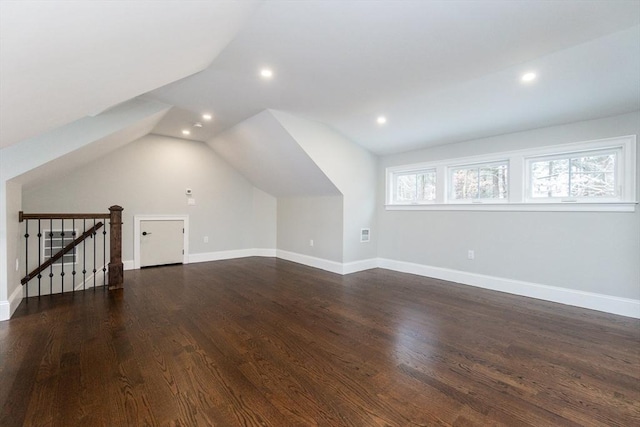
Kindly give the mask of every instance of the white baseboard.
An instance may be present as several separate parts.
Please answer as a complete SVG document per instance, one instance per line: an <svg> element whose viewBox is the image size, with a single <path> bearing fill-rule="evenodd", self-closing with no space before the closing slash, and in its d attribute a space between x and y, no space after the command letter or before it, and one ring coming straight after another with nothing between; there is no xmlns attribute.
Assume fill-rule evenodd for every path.
<svg viewBox="0 0 640 427"><path fill-rule="evenodd" d="M10 320L8 319L11 317L10 304L8 300L6 301L1 301L0 299L0 321Z"/></svg>
<svg viewBox="0 0 640 427"><path fill-rule="evenodd" d="M528 297L635 318L640 318L640 300L631 299L540 284L450 269L382 258L371 259L342 263L283 250L254 248L195 254L189 256L189 263L204 262L254 256L275 257L331 272L344 275L374 268L381 268L433 278ZM22 289L20 285L12 294L7 301L0 301L0 320L8 320L22 300ZM134 269L133 261L124 261L124 270Z"/></svg>
<svg viewBox="0 0 640 427"><path fill-rule="evenodd" d="M4 301L0 301L0 321L9 320L19 305L23 298L23 286L19 285L8 298L8 300Z"/></svg>
<svg viewBox="0 0 640 427"><path fill-rule="evenodd" d="M96 273L93 273L88 276L85 281L80 283L76 285L75 290L78 291L86 289L93 288L93 278L96 274L96 283L99 287L103 285L103 280L101 276L103 266L99 267ZM134 260L128 260L123 262L123 270L134 270Z"/></svg>
<svg viewBox="0 0 640 427"><path fill-rule="evenodd" d="M301 264L339 274L343 274L343 264L339 262L324 259L301 254L278 249L276 251L276 257Z"/></svg>
<svg viewBox="0 0 640 427"><path fill-rule="evenodd" d="M195 263L240 258L256 256L271 257L275 257L276 249L249 248L251 249L245 249L221 251L205 253L191 254L189 256L189 263Z"/></svg>
<svg viewBox="0 0 640 427"><path fill-rule="evenodd" d="M368 259L344 263L343 266L342 274L345 275L367 270L377 268L378 266L378 259L372 258L373 259Z"/></svg>
<svg viewBox="0 0 640 427"><path fill-rule="evenodd" d="M262 248L255 248L253 249L254 253L253 256L266 257L276 257L276 249Z"/></svg>
<svg viewBox="0 0 640 427"><path fill-rule="evenodd" d="M103 286L104 282L104 276L102 270L103 266L99 266L101 267L96 269L96 273L92 273L83 281L76 285L75 290L78 291L94 288L94 278L95 276L97 286ZM108 278L108 272L107 275Z"/></svg>
<svg viewBox="0 0 640 427"><path fill-rule="evenodd" d="M631 299L540 284L479 274L388 259L378 259L378 267L396 271L414 274L502 292L580 307L635 318L640 318L640 300Z"/></svg>
<svg viewBox="0 0 640 427"><path fill-rule="evenodd" d="M378 263L378 259L370 259L355 261L347 263L343 263L310 256L282 250L276 250L276 257L331 272L344 275L366 270L376 268Z"/></svg>
<svg viewBox="0 0 640 427"><path fill-rule="evenodd" d="M8 301L9 303L9 308L10 310L9 317L13 314L21 302L23 298L23 294L24 290L22 285L19 285L9 297Z"/></svg>

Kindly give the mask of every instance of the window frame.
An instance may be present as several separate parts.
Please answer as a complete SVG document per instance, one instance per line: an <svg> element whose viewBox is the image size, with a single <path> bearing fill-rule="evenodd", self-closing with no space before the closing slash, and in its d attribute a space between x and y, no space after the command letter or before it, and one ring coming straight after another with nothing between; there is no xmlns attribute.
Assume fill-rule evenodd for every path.
<svg viewBox="0 0 640 427"><path fill-rule="evenodd" d="M447 203L463 204L476 203L508 203L510 185L509 178L510 174L509 167L509 158L505 159L486 162L467 164L457 164L446 167L446 191L445 199ZM466 169L478 169L478 186L480 182L480 170L482 167L501 166L506 164L507 170L507 187L506 191L507 197L503 198L495 197L480 198L480 192L478 188L478 197L462 199L455 199L453 196L453 173L455 170Z"/></svg>
<svg viewBox="0 0 640 427"><path fill-rule="evenodd" d="M396 205L412 205L431 204L436 202L437 194L437 185L438 179L437 172L435 168L421 168L419 169L403 170L396 173L393 173L392 177L391 188L389 188L390 193L390 197ZM424 200L420 201L416 200L404 203L399 202L396 200L397 180L399 176L416 175L434 172L435 176L436 186L436 197L432 200ZM416 179L417 182L417 176Z"/></svg>
<svg viewBox="0 0 640 427"><path fill-rule="evenodd" d="M637 178L636 135L622 136L588 141L546 146L514 151L506 151L462 158L452 158L435 161L405 165L391 166L386 168L386 188L385 209L390 210L474 210L497 211L578 211L601 212L634 212L638 203L636 190ZM530 167L532 160L557 156L564 158L577 154L607 151L616 153L616 197L550 198L531 198L531 174ZM450 197L451 176L449 171L459 167L508 162L507 199L471 199L457 200ZM393 195L394 176L412 172L436 169L436 199L431 203L404 203L394 202Z"/></svg>
<svg viewBox="0 0 640 427"><path fill-rule="evenodd" d="M583 203L606 202L622 202L622 184L624 181L622 162L622 147L609 147L609 148L586 150L566 152L525 158L525 201L528 203ZM585 157L592 154L595 155L615 154L616 158L616 168L614 172L615 178L615 196L598 196L574 197L570 195L571 191L571 185L568 187L568 196L550 197L533 197L532 163L542 161L562 160L566 159L569 160L569 166L568 173L571 178L571 160L578 157Z"/></svg>

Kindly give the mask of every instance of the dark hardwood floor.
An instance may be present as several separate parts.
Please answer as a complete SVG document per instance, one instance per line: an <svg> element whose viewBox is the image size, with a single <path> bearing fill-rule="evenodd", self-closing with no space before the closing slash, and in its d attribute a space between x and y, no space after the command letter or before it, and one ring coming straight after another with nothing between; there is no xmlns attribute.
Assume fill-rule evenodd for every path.
<svg viewBox="0 0 640 427"><path fill-rule="evenodd" d="M379 269L342 276L271 258L250 258L125 272L125 290L110 294L101 290L23 301L12 320L0 324L0 426L101 426L179 425L184 426L379 426L444 425L467 426L640 426L640 321Z"/></svg>

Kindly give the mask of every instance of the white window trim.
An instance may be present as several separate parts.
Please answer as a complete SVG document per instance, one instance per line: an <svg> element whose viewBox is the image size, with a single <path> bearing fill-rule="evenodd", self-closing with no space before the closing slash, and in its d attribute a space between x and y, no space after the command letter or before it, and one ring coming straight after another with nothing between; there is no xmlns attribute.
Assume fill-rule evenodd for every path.
<svg viewBox="0 0 640 427"><path fill-rule="evenodd" d="M470 210L493 211L542 211L623 212L634 212L638 203L636 196L636 134L618 137L542 147L461 158L448 159L437 161L396 166L386 168L386 210L430 210L445 211ZM535 199L527 197L528 193L529 172L527 165L529 160L540 157L585 151L603 150L604 149L620 149L621 155L618 162L619 186L619 198L594 199ZM449 169L461 166L505 161L509 163L508 180L508 199L494 199L450 200L448 196ZM428 203L417 203L405 204L393 203L393 175L436 168L436 200Z"/></svg>
<svg viewBox="0 0 640 427"><path fill-rule="evenodd" d="M509 176L509 160L507 157L506 159L494 160L487 162L476 162L469 164L461 164L457 163L446 168L446 179L444 186L447 203L463 204L502 203L508 203L508 190L507 193L507 198L481 198L481 197L462 199L454 199L452 196L452 189L448 186L453 180L453 171L461 169L480 168L487 166L498 166L507 165L507 176Z"/></svg>
<svg viewBox="0 0 640 427"><path fill-rule="evenodd" d="M406 175L410 175L423 173L427 173L436 172L436 187L438 179L437 170L434 168L425 169L423 168L421 169L417 169L403 170L399 172L394 173L391 177L391 182L388 188L389 200L393 200L392 204L397 204L404 205L403 203L399 203L395 201L395 190L397 187L397 182L396 180L398 176ZM416 205L420 205L437 203L437 190L436 192L436 199L432 200L427 200L413 201L404 204Z"/></svg>
<svg viewBox="0 0 640 427"><path fill-rule="evenodd" d="M624 196L621 183L625 182L625 177L624 172L625 166L618 161L616 167L616 175L615 179L617 188L616 191L617 196L605 197L573 197L569 196L559 197L544 197L536 198L531 195L532 191L531 187L532 181L530 164L536 161L563 159L573 158L580 154L615 154L618 160L624 160L624 150L619 147L610 147L602 149L574 151L575 152L529 157L525 159L525 186L525 197L526 203L563 203L596 202L600 203L605 202L620 202L624 200Z"/></svg>

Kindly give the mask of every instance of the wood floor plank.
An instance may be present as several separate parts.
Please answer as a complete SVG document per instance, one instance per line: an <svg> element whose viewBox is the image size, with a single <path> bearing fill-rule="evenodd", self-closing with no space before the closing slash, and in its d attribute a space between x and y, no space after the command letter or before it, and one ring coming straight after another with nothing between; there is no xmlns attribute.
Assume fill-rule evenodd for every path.
<svg viewBox="0 0 640 427"><path fill-rule="evenodd" d="M216 262L126 271L124 291L110 292L95 290L24 300L10 321L0 323L0 426L225 426L625 426L640 425L640 321L613 315L379 269L342 276L271 258L246 258Z"/></svg>

